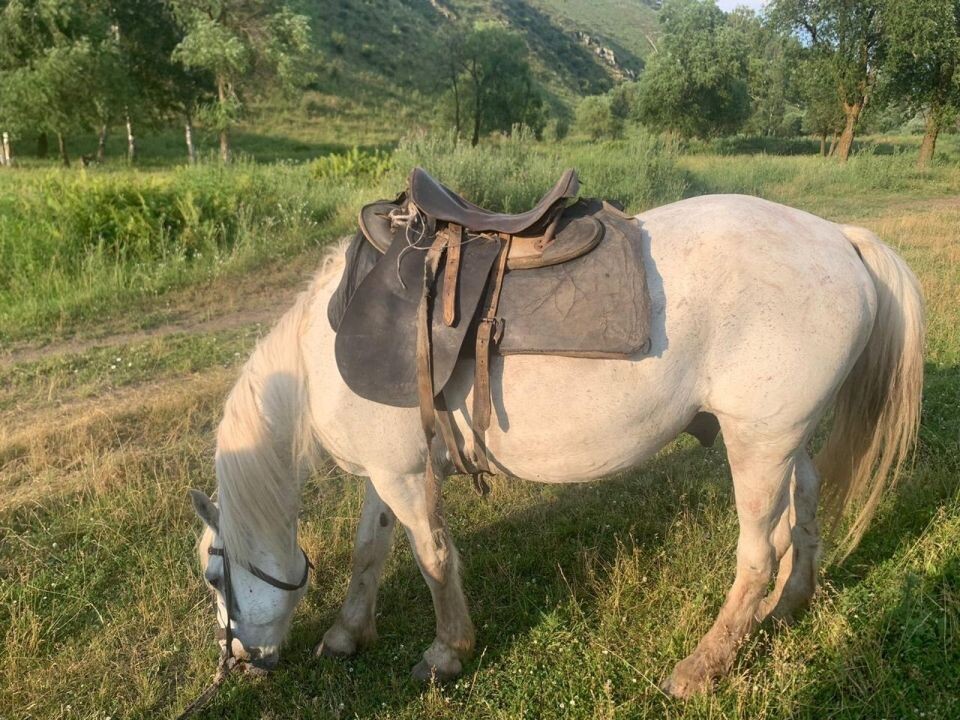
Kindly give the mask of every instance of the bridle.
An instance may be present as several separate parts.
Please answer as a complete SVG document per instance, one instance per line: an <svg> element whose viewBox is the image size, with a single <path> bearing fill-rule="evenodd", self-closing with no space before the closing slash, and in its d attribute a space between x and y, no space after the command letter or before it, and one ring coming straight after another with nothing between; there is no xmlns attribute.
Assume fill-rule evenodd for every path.
<svg viewBox="0 0 960 720"><path fill-rule="evenodd" d="M223 561L223 593L226 612L225 626L217 629L216 639L225 641L225 653L220 662L225 666L234 658L232 647L233 634L231 627L231 613L235 607L234 601L229 558L225 548L217 548L210 545L208 549L208 555L221 557ZM295 584L289 583L274 577L254 565L249 565L246 569L254 576L271 586L280 590L292 592L302 589L307 583L310 570L315 568L304 550L300 547L305 563L303 575L299 582ZM257 658L253 658L252 662L256 662Z"/></svg>

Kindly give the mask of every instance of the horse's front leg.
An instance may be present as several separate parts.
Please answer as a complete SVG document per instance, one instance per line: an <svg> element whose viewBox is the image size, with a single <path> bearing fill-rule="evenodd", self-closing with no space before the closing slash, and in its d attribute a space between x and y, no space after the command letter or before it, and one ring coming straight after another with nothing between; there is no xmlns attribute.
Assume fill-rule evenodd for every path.
<svg viewBox="0 0 960 720"><path fill-rule="evenodd" d="M426 478L422 475L384 476L373 475L372 481L381 497L389 504L406 531L422 574L432 594L436 617L436 638L423 654L423 658L413 669L413 675L424 682L430 679L447 680L458 676L462 670L462 662L468 658L474 647L475 635L460 581L458 554L448 530L443 512L439 478Z"/></svg>
<svg viewBox="0 0 960 720"><path fill-rule="evenodd" d="M352 574L346 598L335 622L325 634L315 651L319 655L338 657L353 655L358 649L376 640L376 601L381 573L392 543L396 519L394 513L380 497L369 479L366 484L364 501L356 537Z"/></svg>

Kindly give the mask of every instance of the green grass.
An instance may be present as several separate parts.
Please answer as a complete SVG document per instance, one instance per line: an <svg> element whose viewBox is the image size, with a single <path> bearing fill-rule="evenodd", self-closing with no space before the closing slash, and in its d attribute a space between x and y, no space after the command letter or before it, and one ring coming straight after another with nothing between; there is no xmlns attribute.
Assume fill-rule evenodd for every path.
<svg viewBox="0 0 960 720"><path fill-rule="evenodd" d="M21 216L21 227L59 228L80 269L46 285L61 312L40 314L42 291L30 303L8 294L4 332L24 343L53 342L0 367L0 621L5 649L0 671L0 718L173 718L209 681L216 659L212 613L193 550L198 525L184 494L189 486L212 490L213 433L237 367L262 330L252 322L232 328L183 330L153 337L59 345L61 336L95 331L112 317L133 327L188 309L214 319L228 305L226 288L271 287L273 268L313 262L321 245L352 225L357 204L367 198L392 195L410 164L421 162L478 201L511 210L529 203L562 166L580 167L588 194L611 194L635 211L698 192L751 192L875 230L904 254L924 285L930 321L920 451L900 487L888 498L854 556L838 564L827 551L821 590L809 612L792 628L767 628L745 644L731 675L713 695L683 704L662 698L654 686L707 630L731 581L737 525L723 448L703 449L682 438L640 469L601 483L562 488L496 479L490 500L477 498L466 479L453 479L444 492L451 528L463 556L465 587L478 633L477 655L454 685L422 689L407 676L434 632L430 597L403 538L388 562L378 608L379 643L353 660L314 659L310 650L333 620L345 591L361 490L358 481L326 466L309 480L303 496L302 539L317 567L277 672L265 680L231 679L201 717L330 718L952 718L960 715L956 678L960 663L960 339L960 175L948 140L944 161L918 174L911 154L864 154L845 167L813 156L685 155L653 138L637 137L618 143L541 145L508 141L475 150L424 137L401 145L387 174L370 174L361 160L322 163L323 183L309 164L149 171L114 170L61 177L44 168L1 177L5 218L35 202L38 187L77 195L66 212ZM102 213L136 219L129 236L136 240L190 188L197 202L217 222L249 212L250 221L207 240L225 262L215 266L186 253L173 283L157 265L157 245L134 243L132 259L91 266L75 223ZM46 253L40 231L13 245L20 253ZM131 189L149 198L145 205L123 201ZM162 241L179 249L183 234L170 232ZM304 214L270 209L284 199Z"/></svg>

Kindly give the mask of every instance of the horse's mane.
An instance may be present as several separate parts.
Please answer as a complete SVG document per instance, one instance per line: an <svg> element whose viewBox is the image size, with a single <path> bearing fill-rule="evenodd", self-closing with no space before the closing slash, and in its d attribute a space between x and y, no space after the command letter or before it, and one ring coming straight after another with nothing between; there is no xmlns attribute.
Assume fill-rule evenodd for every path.
<svg viewBox="0 0 960 720"><path fill-rule="evenodd" d="M220 534L234 561L248 565L263 561L256 553L266 551L280 558L293 557L296 546L295 526L299 507L300 484L317 448L309 417L307 374L300 342L308 326L308 311L316 294L342 272L346 242L340 240L326 252L310 284L265 338L261 340L244 366L226 401L224 414L218 429L215 464L220 510Z"/></svg>

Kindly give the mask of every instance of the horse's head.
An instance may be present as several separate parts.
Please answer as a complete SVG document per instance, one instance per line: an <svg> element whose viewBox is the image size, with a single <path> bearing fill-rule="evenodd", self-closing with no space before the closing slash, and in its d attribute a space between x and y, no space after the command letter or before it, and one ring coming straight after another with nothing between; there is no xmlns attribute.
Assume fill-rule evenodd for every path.
<svg viewBox="0 0 960 720"><path fill-rule="evenodd" d="M246 662L261 670L270 670L278 663L280 646L287 633L295 607L305 594L310 564L304 552L293 562L288 558L277 558L265 553L253 565L233 561L220 536L220 511L216 504L200 490L191 490L190 494L195 510L205 525L198 547L203 576L215 597L218 626L217 638L225 659L233 657ZM289 577L293 565L297 566L296 577Z"/></svg>

